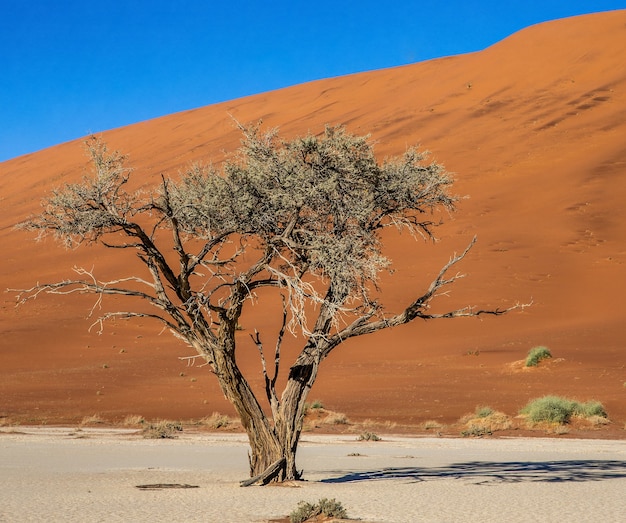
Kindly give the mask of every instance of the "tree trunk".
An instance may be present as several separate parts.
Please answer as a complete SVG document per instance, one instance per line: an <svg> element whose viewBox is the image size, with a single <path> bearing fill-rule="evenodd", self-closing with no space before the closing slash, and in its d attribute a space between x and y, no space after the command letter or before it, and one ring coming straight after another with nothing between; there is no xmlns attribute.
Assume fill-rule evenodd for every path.
<svg viewBox="0 0 626 523"><path fill-rule="evenodd" d="M247 381L240 371L231 353L224 351L215 351L215 367L217 376L224 395L234 406L247 433L250 445L249 459L251 480L241 483L246 484L277 482L299 479L295 461L296 451L303 420L297 422L293 417L296 413L295 409L287 408L285 413L279 412L273 427L258 402ZM277 430L278 426L283 427L299 427L299 431L287 430Z"/></svg>
<svg viewBox="0 0 626 523"><path fill-rule="evenodd" d="M271 432L260 432L247 430L251 448L250 459L251 478L260 477L255 483L259 482L264 484L271 481L278 482L301 479L301 474L296 467L296 455L303 424L306 398L317 373L317 365L307 365L303 369L296 365L292 369L278 409L273 413L274 419L274 425ZM265 472L280 461L279 471L272 471L271 475L261 478Z"/></svg>
<svg viewBox="0 0 626 523"><path fill-rule="evenodd" d="M214 362L213 367L224 395L234 406L247 433L250 445L249 461L251 479L244 481L241 485L262 484L301 479L296 466L296 453L303 425L306 398L316 378L318 369L318 362L307 349L302 352L290 370L288 381L280 401L280 406L272 406L273 424L269 420L236 363L234 347L234 328L231 333L223 333L221 349L213 351Z"/></svg>

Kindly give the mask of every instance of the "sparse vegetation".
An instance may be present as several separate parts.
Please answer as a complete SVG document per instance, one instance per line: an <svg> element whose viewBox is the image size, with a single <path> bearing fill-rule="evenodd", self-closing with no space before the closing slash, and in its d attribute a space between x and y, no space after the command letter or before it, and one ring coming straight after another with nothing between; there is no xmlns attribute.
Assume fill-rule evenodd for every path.
<svg viewBox="0 0 626 523"><path fill-rule="evenodd" d="M208 427L212 429L219 429L226 428L236 423L235 421L226 415L222 414L218 412L214 412L211 416L206 417L200 420L199 424Z"/></svg>
<svg viewBox="0 0 626 523"><path fill-rule="evenodd" d="M183 431L182 423L164 420L161 420L156 422L148 424L143 430L144 438L151 439L174 439L178 437L178 433Z"/></svg>
<svg viewBox="0 0 626 523"><path fill-rule="evenodd" d="M321 515L328 517L331 517L343 519L347 518L347 512L340 502L339 502L334 499L321 498L315 505L304 501L299 502L297 508L289 516L290 523L303 523L311 519Z"/></svg>
<svg viewBox="0 0 626 523"><path fill-rule="evenodd" d="M312 410L324 410L324 408L323 403L319 400L315 400L311 403L305 403L304 410L304 415L306 416Z"/></svg>
<svg viewBox="0 0 626 523"><path fill-rule="evenodd" d="M534 423L547 422L551 423L564 424L569 423L572 417L589 418L598 417L607 418L607 414L601 403L596 401L591 401L583 403L557 396L545 396L531 401L521 409L520 414L527 416L528 420Z"/></svg>
<svg viewBox="0 0 626 523"><path fill-rule="evenodd" d="M552 434L553 433L557 435L562 435L567 434L570 432L570 428L566 425L562 424L558 424L560 425L556 425L552 430Z"/></svg>
<svg viewBox="0 0 626 523"><path fill-rule="evenodd" d="M568 423L574 411L573 402L564 398L553 396L544 396L544 397L532 400L519 412L526 415L530 421L535 423L545 421L553 423L563 424Z"/></svg>
<svg viewBox="0 0 626 523"><path fill-rule="evenodd" d="M589 401L585 403L579 403L575 402L574 409L574 415L579 416L585 418L591 418L596 417L607 418L607 413L603 406L600 402L596 401Z"/></svg>
<svg viewBox="0 0 626 523"><path fill-rule="evenodd" d="M81 426L90 425L102 424L105 422L104 421L99 415L95 414L90 416L86 416L82 419L80 424Z"/></svg>
<svg viewBox="0 0 626 523"><path fill-rule="evenodd" d="M491 408L487 406L479 406L478 408L477 406L475 413L476 417L481 418L485 418L490 416L494 414L494 410Z"/></svg>
<svg viewBox="0 0 626 523"><path fill-rule="evenodd" d="M345 414L341 413L334 412L330 412L323 421L324 424L339 425L344 425L348 424L348 419Z"/></svg>
<svg viewBox="0 0 626 523"><path fill-rule="evenodd" d="M421 424L421 428L424 430L438 430L443 428L442 424L434 420L427 420Z"/></svg>
<svg viewBox="0 0 626 523"><path fill-rule="evenodd" d="M596 427L604 426L605 425L610 424L610 420L606 417L595 415L593 415L586 418L588 422L592 425Z"/></svg>
<svg viewBox="0 0 626 523"><path fill-rule="evenodd" d="M506 430L512 427L512 422L509 416L501 412L493 410L490 406L478 406L473 413L463 417L460 421L465 424L465 429L461 431L461 435L465 437L473 436L474 437L479 437L492 434L497 431Z"/></svg>
<svg viewBox="0 0 626 523"><path fill-rule="evenodd" d="M474 426L474 425L469 428L460 432L463 437L480 437L493 434L493 432L484 426Z"/></svg>
<svg viewBox="0 0 626 523"><path fill-rule="evenodd" d="M359 435L358 440L361 441L380 441L383 439L376 434L371 432L364 432Z"/></svg>
<svg viewBox="0 0 626 523"><path fill-rule="evenodd" d="M129 415L124 418L124 419L122 423L124 426L132 427L139 426L143 425L146 421L144 417L140 415Z"/></svg>
<svg viewBox="0 0 626 523"><path fill-rule="evenodd" d="M538 346L531 349L525 361L525 367L533 367L538 365L541 360L551 358L552 354L548 348L544 346Z"/></svg>

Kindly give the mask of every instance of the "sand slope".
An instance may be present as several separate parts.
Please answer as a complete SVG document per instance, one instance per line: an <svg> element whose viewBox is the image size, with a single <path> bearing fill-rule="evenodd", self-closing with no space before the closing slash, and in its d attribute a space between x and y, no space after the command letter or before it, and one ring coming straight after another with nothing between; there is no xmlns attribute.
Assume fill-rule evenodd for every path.
<svg viewBox="0 0 626 523"><path fill-rule="evenodd" d="M344 124L354 133L371 133L381 156L401 153L408 145L421 144L456 175L456 193L469 196L437 232L442 241L434 247L397 234L387 240L397 274L382 279L384 301L397 310L423 288L454 251L462 250L476 233L480 240L461 268L469 275L440 303L442 310L468 304L495 307L533 300L533 308L507 317L411 325L346 344L327 360L313 395L353 418L381 418L417 424L426 419L452 420L484 403L513 415L530 397L552 393L602 401L620 428L626 420L624 296L626 292L626 236L624 202L626 198L626 47L626 10L561 20L531 27L481 52L390 69L320 81L176 114L104 133L105 141L129 154L140 183L151 183L163 172L173 176L192 161L218 161L237 147L240 137L230 115L242 122L264 121L267 126L279 126L285 137L322 130L324 123ZM188 369L176 357L189 354L186 348L152 323L110 325L101 336L86 331L92 320L84 319L94 300L43 298L16 311L11 293L3 293L0 304L0 414L23 420L71 420L96 412L110 418L130 413L168 417L200 417L215 410L230 411L206 369ZM37 210L40 199L54 186L81 178L87 161L78 141L0 163L0 288L14 288L71 277L71 266L95 267L102 276L126 274L128 263L97 247L67 252L49 240L37 244L11 226ZM538 344L550 346L556 360L529 372L512 365ZM243 327L267 326L269 320L254 309Z"/></svg>

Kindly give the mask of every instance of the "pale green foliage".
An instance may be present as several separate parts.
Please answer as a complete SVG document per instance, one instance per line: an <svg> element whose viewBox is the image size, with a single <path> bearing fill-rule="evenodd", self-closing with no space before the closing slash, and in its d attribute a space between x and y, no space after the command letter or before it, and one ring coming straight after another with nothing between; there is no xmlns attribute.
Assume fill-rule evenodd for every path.
<svg viewBox="0 0 626 523"><path fill-rule="evenodd" d="M47 230L54 232L55 236L68 247L76 246L85 240L92 241L99 239L103 234L117 230L127 222L127 218L137 212L138 195L130 194L122 189L127 182L131 169L124 167L125 156L116 151L109 151L106 145L93 137L85 144L93 164L93 176L85 176L80 184L68 184L61 189L56 189L47 201L44 210L39 218L19 225L24 228L40 230L43 235Z"/></svg>
<svg viewBox="0 0 626 523"><path fill-rule="evenodd" d="M222 174L210 168L193 167L178 184L170 184L169 189L172 210L182 230L206 238L218 238L234 233L250 240L246 247L253 245L268 252L269 269L292 294L292 306L304 295L321 302L324 295L317 295L313 287L303 284L301 276L307 272L330 283L335 302L342 303L354 298L366 298L366 281L375 282L379 271L387 266L388 261L382 254L378 232L383 227L393 225L430 235L433 222L421 216L438 207L453 208L454 199L445 192L451 181L441 166L434 163L423 164L424 156L412 149L400 158L378 165L367 137L352 136L340 127L327 127L321 137L311 135L288 142L279 142L275 132L261 133L258 128L244 129L245 139L238 155L225 165Z"/></svg>
<svg viewBox="0 0 626 523"><path fill-rule="evenodd" d="M342 518L340 519L347 518L347 512L340 502L339 502L334 499L321 498L315 505L304 501L299 502L297 509L292 512L289 517L291 523L303 523L308 520L317 516L322 515L327 517Z"/></svg>
<svg viewBox="0 0 626 523"><path fill-rule="evenodd" d="M47 201L44 212L20 226L44 233L52 231L68 246L96 241L119 230L135 241L114 247L138 247L145 252L146 263L161 270L171 286L186 288L187 284L170 272L156 246L159 229L173 229L176 241L182 244L193 237L202 240L206 247L195 256L180 260L188 267L199 265L207 266L214 283L204 282L210 292L224 283L248 280L263 269L271 276L264 284L287 289L290 311L289 329L300 327L309 335L305 313L306 302L324 303L333 317L354 300L371 311L376 308L368 294L380 273L389 263L382 253L379 233L382 228L392 226L409 229L411 233L430 236L435 223L430 215L435 208L454 209L454 198L446 192L452 181L440 164L424 162L424 155L411 148L402 156L378 164L368 137L350 135L341 127L327 127L321 136L310 135L287 142L280 141L275 131L263 133L256 127L242 128L244 138L241 149L219 172L212 167L191 166L176 182L164 179L160 189L151 194L125 191L130 170L125 167L125 157L94 138L88 141L87 148L94 165L93 176L55 191ZM252 266L241 263L244 252L251 253L256 261ZM211 297L199 292L197 299L207 305ZM141 224L146 220L155 223L152 233ZM324 286L314 285L314 278L323 281ZM230 305L222 300L218 306Z"/></svg>
<svg viewBox="0 0 626 523"><path fill-rule="evenodd" d="M537 422L545 421L559 423L567 423L574 412L574 403L570 400L555 396L547 396L530 401L520 412L527 415L530 421Z"/></svg>
<svg viewBox="0 0 626 523"><path fill-rule="evenodd" d="M475 411L475 416L479 418L485 418L493 414L494 410L491 408L487 406L478 406Z"/></svg>
<svg viewBox="0 0 626 523"><path fill-rule="evenodd" d="M577 415L586 418L598 417L603 418L607 418L607 413L604 407L600 402L592 400L581 404L576 402L575 409L575 415Z"/></svg>
<svg viewBox="0 0 626 523"><path fill-rule="evenodd" d="M551 358L552 354L548 348L544 346L537 346L530 350L525 362L525 367L537 366L540 361L544 359Z"/></svg>
<svg viewBox="0 0 626 523"><path fill-rule="evenodd" d="M531 422L540 422L544 421L562 424L569 422L572 416L578 416L583 418L587 418L595 416L606 418L607 414L601 403L596 401L591 401L583 403L556 396L545 396L531 401L519 412L526 415Z"/></svg>
<svg viewBox="0 0 626 523"><path fill-rule="evenodd" d="M230 261L235 261L243 250L257 249L266 253L264 262L280 285L290 290L293 305L302 313L304 297L321 303L325 297L303 282L302 276L308 273L323 279L332 286L332 301L338 305L356 298L367 298L366 281L376 282L378 272L389 264L382 254L378 231L390 224L430 236L435 223L427 215L437 207L453 209L455 199L446 193L452 180L439 164L424 162L424 155L411 148L401 157L377 163L368 137L350 135L341 127L327 127L321 137L310 135L287 142L280 142L275 131L263 133L256 127L242 129L244 137L241 149L219 172L212 167L192 166L175 182L165 181L159 194L128 193L124 189L130 170L124 166L125 157L94 138L87 143L95 172L80 184L67 185L49 197L44 213L21 226L46 232L51 230L69 246L100 239L102 235L120 230L131 236L140 234L133 221L139 214L167 216L160 226L165 228L173 218L180 232L212 242L213 254L218 258L220 242L238 234L243 247ZM229 264L222 258L221 273L228 272Z"/></svg>

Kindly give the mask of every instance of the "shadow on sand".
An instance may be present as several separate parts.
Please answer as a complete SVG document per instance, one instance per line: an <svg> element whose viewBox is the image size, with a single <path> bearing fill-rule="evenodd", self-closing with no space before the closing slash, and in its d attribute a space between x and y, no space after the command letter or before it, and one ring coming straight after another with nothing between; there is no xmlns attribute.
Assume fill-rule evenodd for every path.
<svg viewBox="0 0 626 523"><path fill-rule="evenodd" d="M339 483L391 479L401 479L413 482L441 479L454 479L469 480L475 484L487 484L534 482L544 482L548 483L596 481L626 478L626 462L614 460L589 460L569 461L527 462L488 462L480 461L452 464L448 466L436 468L400 467L369 471L346 473L340 476L321 480L322 483Z"/></svg>

